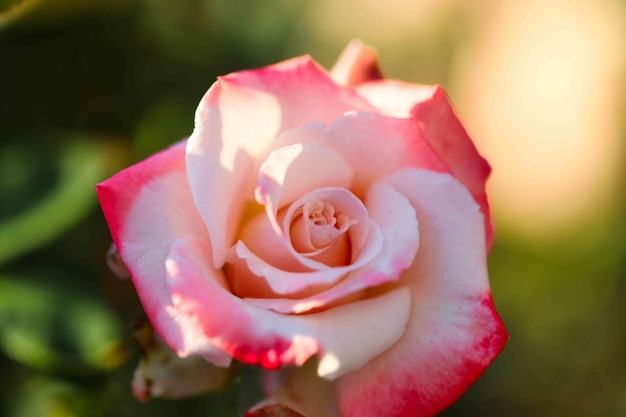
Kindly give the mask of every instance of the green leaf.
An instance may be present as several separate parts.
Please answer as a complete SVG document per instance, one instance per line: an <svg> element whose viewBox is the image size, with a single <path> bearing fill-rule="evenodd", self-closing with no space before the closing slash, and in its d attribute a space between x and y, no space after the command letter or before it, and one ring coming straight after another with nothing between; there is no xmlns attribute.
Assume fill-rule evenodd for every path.
<svg viewBox="0 0 626 417"><path fill-rule="evenodd" d="M0 264L49 242L74 225L88 213L96 204L95 184L118 167L118 160L123 158L115 158L116 148L112 145L105 145L95 142L90 137L73 143L62 156L60 163L60 174L58 184L41 200L32 207L14 218L9 219L0 224Z"/></svg>
<svg viewBox="0 0 626 417"><path fill-rule="evenodd" d="M119 323L110 311L96 300L85 293L70 289L54 281L44 283L23 279L0 277L0 347L10 357L19 362L34 368L74 375L89 375L114 368L123 362L127 354L127 349Z"/></svg>
<svg viewBox="0 0 626 417"><path fill-rule="evenodd" d="M29 417L36 416L59 417L76 417L94 415L89 408L89 400L86 396L86 390L73 384L68 383L64 381L40 376L28 379L27 383L20 387L15 394L15 396L9 399L8 415L11 417Z"/></svg>

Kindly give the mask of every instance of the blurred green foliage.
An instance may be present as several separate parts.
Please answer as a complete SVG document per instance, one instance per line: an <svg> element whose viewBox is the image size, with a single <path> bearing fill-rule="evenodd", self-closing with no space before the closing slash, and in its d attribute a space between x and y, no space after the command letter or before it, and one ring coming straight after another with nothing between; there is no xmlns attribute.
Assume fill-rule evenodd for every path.
<svg viewBox="0 0 626 417"><path fill-rule="evenodd" d="M115 279L106 267L104 257L111 240L95 196L94 185L121 168L191 134L195 106L217 75L272 63L287 57L321 48L309 35L300 18L306 11L306 3L275 0L266 2L167 0L43 0L10 19L5 17L20 1L0 1L0 48L0 414L10 416L238 416L261 395L240 377L225 391L187 400L137 403L129 389L138 353L131 340L130 324L143 313L130 283ZM550 242L531 242L501 232L489 261L495 300L512 339L492 368L443 416L626 416L626 326L626 284L624 200L589 233L575 230ZM462 43L466 28L455 26L456 18L445 21L436 36L417 45L399 45L395 48L416 48L424 58L414 73L424 82L444 82L450 70L452 52ZM318 57L324 65L330 65L340 49L332 49Z"/></svg>

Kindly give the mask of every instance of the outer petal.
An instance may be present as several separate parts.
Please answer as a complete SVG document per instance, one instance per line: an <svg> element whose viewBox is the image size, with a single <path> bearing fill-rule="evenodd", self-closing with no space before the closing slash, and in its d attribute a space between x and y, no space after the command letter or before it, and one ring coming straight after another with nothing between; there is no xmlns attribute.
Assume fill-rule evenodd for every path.
<svg viewBox="0 0 626 417"><path fill-rule="evenodd" d="M339 401L343 417L392 415L400 417L433 416L452 403L484 370L500 351L509 337L493 306L487 275L482 213L466 189L449 175L408 169L391 176L387 182L409 198L420 220L420 247L413 266L403 274L403 282L410 286L413 299L411 316L405 333L399 342L359 370L339 379Z"/></svg>
<svg viewBox="0 0 626 417"><path fill-rule="evenodd" d="M382 77L378 64L378 60L375 51L357 40L353 40L344 50L335 64L331 71L331 75L334 81L341 85L350 86L354 86L368 81L381 79Z"/></svg>
<svg viewBox="0 0 626 417"><path fill-rule="evenodd" d="M362 199L372 184L382 178L400 169L407 167L422 168L438 172L450 172L449 168L424 137L417 121L413 118L397 118L374 112L349 112L336 119L329 127L319 123L310 123L285 132L277 138L278 145L285 146L296 143L307 144L315 144L331 148L338 152L347 163L353 173L351 190Z"/></svg>
<svg viewBox="0 0 626 417"><path fill-rule="evenodd" d="M212 345L201 333L196 324L181 316L172 305L171 294L165 278L165 262L170 246L178 238L186 235L208 237L205 228L194 206L185 174L185 142L172 147L122 171L113 177L97 186L98 196L115 243L123 260L130 272L135 286L146 312L156 331L166 343L181 355L193 353L204 355L217 365L225 366L230 363L230 357Z"/></svg>
<svg viewBox="0 0 626 417"><path fill-rule="evenodd" d="M269 218L276 218L278 209L319 188L330 187L336 187L349 188L352 177L352 172L342 156L332 149L311 143L289 145L273 151L261 166L255 196L258 203L266 205Z"/></svg>
<svg viewBox="0 0 626 417"><path fill-rule="evenodd" d="M485 182L491 170L488 164L478 153L474 145L456 115L448 97L441 87L410 84L397 81L379 81L360 85L357 89L359 93L365 97L375 106L390 115L398 117L415 117L418 121L425 139L448 166L453 175L470 190L474 198L480 206L486 220L485 225L487 245L490 249L493 238L493 227L491 222L489 206L485 190Z"/></svg>
<svg viewBox="0 0 626 417"><path fill-rule="evenodd" d="M393 80L375 80L371 82L366 82L356 87L356 91L370 102L374 106L385 114L395 117L404 118L409 118L413 116L412 111L416 104L424 102L432 98L435 93L440 87L432 85L426 85L414 84Z"/></svg>
<svg viewBox="0 0 626 417"><path fill-rule="evenodd" d="M373 274L387 277L385 281L393 278L412 265L419 245L419 226L415 211L406 197L382 181L374 184L369 190L366 200L367 209L374 220L380 227L386 240L382 252L368 266L364 267L365 275Z"/></svg>
<svg viewBox="0 0 626 417"><path fill-rule="evenodd" d="M320 357L318 375L333 378L359 368L393 344L403 333L411 303L407 288L400 288L377 298L356 302L319 313L302 316L287 316L256 307L225 290L221 272L212 268L208 241L195 238L185 238L173 243L167 262L169 282L172 288L174 305L180 309L186 317L201 326L205 335L216 345L243 362L271 369L290 364L303 365L308 358L317 353Z"/></svg>
<svg viewBox="0 0 626 417"><path fill-rule="evenodd" d="M196 112L196 126L187 144L187 172L194 199L211 237L215 266L220 268L225 260L227 248L232 245L239 218L246 198L251 200L253 196L248 194L253 189L259 162L265 160L269 146L281 132L316 120L328 124L345 112L354 109L372 109L371 105L352 90L338 86L330 78L327 73L308 57L301 57L258 70L234 73L221 78L211 87L202 100Z"/></svg>
<svg viewBox="0 0 626 417"><path fill-rule="evenodd" d="M329 129L328 140L343 156L353 170L353 191L358 195L364 196L371 184L396 171L406 167L423 168L438 172L448 172L448 168L433 150L430 145L423 137L419 127L414 119L401 119L374 113L351 113L339 118Z"/></svg>

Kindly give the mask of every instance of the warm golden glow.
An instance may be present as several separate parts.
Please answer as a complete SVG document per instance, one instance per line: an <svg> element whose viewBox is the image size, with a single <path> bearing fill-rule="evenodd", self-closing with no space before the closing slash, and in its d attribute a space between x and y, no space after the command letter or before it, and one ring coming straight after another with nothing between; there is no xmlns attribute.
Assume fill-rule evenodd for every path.
<svg viewBox="0 0 626 417"><path fill-rule="evenodd" d="M480 37L465 51L457 70L454 97L463 120L494 169L491 185L491 195L496 207L495 212L505 226L527 234L549 234L574 225L608 204L616 181L619 150L619 101L624 88L623 81L626 40L624 16L606 1L550 1L533 0L522 2L503 2Z"/></svg>

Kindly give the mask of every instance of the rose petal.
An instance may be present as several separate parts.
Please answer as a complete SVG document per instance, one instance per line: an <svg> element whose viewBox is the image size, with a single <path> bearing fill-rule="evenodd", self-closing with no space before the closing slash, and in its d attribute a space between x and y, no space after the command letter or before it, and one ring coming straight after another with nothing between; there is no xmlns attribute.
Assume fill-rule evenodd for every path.
<svg viewBox="0 0 626 417"><path fill-rule="evenodd" d="M443 89L438 86L426 86L386 80L368 83L358 86L357 91L365 97L375 106L390 115L398 117L415 117L419 122L424 138L449 167L451 172L469 189L475 199L480 205L485 218L486 242L489 249L493 240L493 228L490 216L490 211L485 190L485 182L491 170L488 164L478 153L473 143L457 117L448 97Z"/></svg>
<svg viewBox="0 0 626 417"><path fill-rule="evenodd" d="M279 208L294 201L299 197L320 188L333 186L346 188L350 186L352 175L350 168L340 154L332 149L309 143L304 143L284 147L273 151L261 166L255 196L257 202L266 206L269 212L275 216Z"/></svg>
<svg viewBox="0 0 626 417"><path fill-rule="evenodd" d="M366 205L369 213L373 220L380 226L385 239L383 249L378 256L362 269L365 275L383 275L388 279L396 276L402 271L412 265L419 245L419 226L415 211L406 197L382 181L373 185L368 192L366 199ZM358 280L367 282L367 279L357 278L360 271L353 273Z"/></svg>
<svg viewBox="0 0 626 417"><path fill-rule="evenodd" d="M249 280L254 283L254 277L247 274L247 270L255 276L262 278L275 294L296 296L302 291L314 286L327 285L332 284L350 272L367 264L380 252L383 246L383 236L377 225L373 224L370 228L370 234L359 256L352 264L338 267L326 268L319 270L300 272L295 272L281 269L267 262L248 249L244 242L240 241L234 247L234 253L229 254L229 262L233 263L231 256L245 261L246 270L237 270L233 271L236 281ZM259 305L266 305L263 300L250 299L252 303ZM243 275L237 278L237 274Z"/></svg>
<svg viewBox="0 0 626 417"><path fill-rule="evenodd" d="M120 172L111 178L97 185L98 196L115 243L124 262L130 271L134 285L146 312L157 332L169 346L183 356L193 353L204 355L216 365L227 366L230 362L230 357L212 345L199 331L196 324L178 315L172 305L170 291L165 279L165 261L171 244L178 238L185 235L208 237L206 230L194 206L185 174L185 143L180 143Z"/></svg>
<svg viewBox="0 0 626 417"><path fill-rule="evenodd" d="M412 111L416 104L424 102L431 99L435 93L441 87L434 85L422 85L393 80L374 80L371 82L366 82L361 84L356 87L356 91L370 102L374 106L385 114L393 117L404 118L410 118L414 116Z"/></svg>
<svg viewBox="0 0 626 417"><path fill-rule="evenodd" d="M468 188L474 198L478 203L485 218L486 241L487 249L491 248L493 241L493 228L488 199L486 193L485 183L491 171L489 164L479 154L464 128L457 117L448 97L442 88L437 88L431 99L419 103L412 109L412 113L420 122L425 138L449 166L454 176Z"/></svg>
<svg viewBox="0 0 626 417"><path fill-rule="evenodd" d="M385 116L376 113L354 112L340 117L330 128L327 136L328 144L338 150L351 167L353 174L353 185L351 189L357 196L364 196L371 185L378 180L404 167L423 168L438 172L448 172L448 168L424 139L418 124L414 119L402 119Z"/></svg>
<svg viewBox="0 0 626 417"><path fill-rule="evenodd" d="M402 282L410 286L413 299L411 316L405 334L395 345L359 370L344 376L338 382L341 416L372 416L389 415L391 409L394 416L432 416L451 404L484 370L502 349L508 338L506 331L494 308L489 287L485 260L484 223L479 208L465 187L449 175L408 169L391 176L385 181L409 198L420 220L420 248L412 267L404 273Z"/></svg>
<svg viewBox="0 0 626 417"><path fill-rule="evenodd" d="M326 306L338 300L367 288L373 287L398 280L402 272L413 263L419 245L419 233L415 210L406 197L384 182L374 184L367 196L367 208L375 223L379 226L384 238L382 249L376 257L365 265L355 268L346 279L334 286L310 296L296 299L274 299L270 298L249 300L256 305L282 313L301 313ZM295 277L290 280L295 281Z"/></svg>
<svg viewBox="0 0 626 417"><path fill-rule="evenodd" d="M317 189L303 196L292 204L287 210L284 217L282 232L288 240L291 235L290 230L293 219L295 213L310 200L319 200L327 202L334 207L336 212L347 216L355 223L346 231L350 237L352 249L351 266L356 262L364 262L363 249L370 235L371 223L367 210L361 201L352 193L346 189L335 187L322 188ZM291 251L294 258L308 268L321 270L330 269L330 267L297 252L295 248L290 243L286 248ZM271 213L267 213L272 223ZM368 250L367 254L372 253Z"/></svg>
<svg viewBox="0 0 626 417"><path fill-rule="evenodd" d="M392 345L403 333L411 302L408 289L403 287L379 297L348 304L319 313L302 316L286 316L256 307L228 292L222 285L222 272L211 265L209 241L193 238L183 238L173 244L167 261L168 281L172 289L174 304L184 316L201 326L205 335L217 346L231 354L235 358L246 363L271 369L290 364L301 366L308 358L317 353L320 357L318 375L328 378L333 378L357 369Z"/></svg>
<svg viewBox="0 0 626 417"><path fill-rule="evenodd" d="M450 172L449 168L424 138L419 124L415 118L396 118L372 112L349 112L339 117L328 127L320 123L310 123L282 133L277 139L277 146L281 147L296 143L317 145L332 149L339 153L352 172L352 182L351 191L362 199L370 186L381 178L405 167L423 168L437 172Z"/></svg>
<svg viewBox="0 0 626 417"><path fill-rule="evenodd" d="M242 232L240 241L230 251L227 258L229 265L229 281L236 294L243 297L268 297L288 294L292 297L306 296L313 290L319 291L338 280L350 272L370 262L382 249L382 236L377 226L372 224L364 204L347 190L335 187L316 189L295 202L285 211L281 212L283 227L279 230L280 237L270 225L278 223L278 219L268 220L273 214L266 216L259 216L251 221ZM349 264L344 266L330 266L320 263L320 258L311 258L299 253L292 247L290 239L291 216L307 201L320 199L331 203L338 212L345 214L357 223L350 226L346 233L350 238L352 257ZM328 248L342 251L340 246Z"/></svg>
<svg viewBox="0 0 626 417"><path fill-rule="evenodd" d="M378 60L375 51L357 40L352 40L344 50L331 70L331 76L336 83L346 86L355 86L364 82L368 81L381 79L382 77L378 64Z"/></svg>
<svg viewBox="0 0 626 417"><path fill-rule="evenodd" d="M267 155L269 145L280 133L313 120L328 124L346 111L354 109L372 109L368 102L351 90L336 85L324 70L308 57L300 57L258 70L237 72L220 78L204 96L196 112L196 124L187 146L187 172L194 200L211 237L215 267L221 267L224 263L227 250L232 244L245 201L254 197L248 193L252 190L257 161L263 161Z"/></svg>

